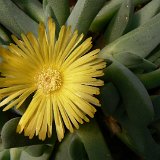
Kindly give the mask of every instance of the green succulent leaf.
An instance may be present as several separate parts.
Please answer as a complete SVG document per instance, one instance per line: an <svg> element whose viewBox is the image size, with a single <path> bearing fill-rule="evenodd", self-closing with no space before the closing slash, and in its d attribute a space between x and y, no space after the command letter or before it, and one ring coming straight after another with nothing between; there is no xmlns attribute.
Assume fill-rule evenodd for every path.
<svg viewBox="0 0 160 160"><path fill-rule="evenodd" d="M48 0L43 0L43 8L45 16L45 25L47 26L49 16L50 18L51 16L54 21L56 25L56 39L58 39L58 37L60 30L60 26L58 22L57 18L53 10L48 2Z"/></svg>
<svg viewBox="0 0 160 160"><path fill-rule="evenodd" d="M100 11L95 18L91 25L90 30L93 32L98 32L102 30L117 11L124 0L112 0L108 1L105 5ZM151 0L133 0L134 5L138 5L149 1Z"/></svg>
<svg viewBox="0 0 160 160"><path fill-rule="evenodd" d="M131 28L131 30L136 28L141 25L145 24L147 22L153 17L160 11L160 1L158 0L153 0L150 2L138 11L137 11L133 17L131 24L130 30Z"/></svg>
<svg viewBox="0 0 160 160"><path fill-rule="evenodd" d="M160 50L158 51L151 56L152 57L146 58L153 63L157 64L158 66L157 62L160 57Z"/></svg>
<svg viewBox="0 0 160 160"><path fill-rule="evenodd" d="M153 138L149 130L145 127L139 127L139 126L132 123L127 119L122 119L124 120L120 122L127 132L128 136L132 139L132 141L135 146L137 154L141 155L144 159L149 160L153 158L154 156L154 160L159 160L160 156L160 151L159 153L160 147L160 145L157 144Z"/></svg>
<svg viewBox="0 0 160 160"><path fill-rule="evenodd" d="M160 58L156 58L158 59L154 62L156 66L157 65L159 68L160 64Z"/></svg>
<svg viewBox="0 0 160 160"><path fill-rule="evenodd" d="M160 57L160 45L158 45L150 54L147 58L146 56L147 60L151 61L151 62L156 64L159 66L160 66L159 62L158 64L157 63L157 62Z"/></svg>
<svg viewBox="0 0 160 160"><path fill-rule="evenodd" d="M72 138L72 142L74 142L70 144L70 147L69 152L72 158L72 159L76 160L80 159L78 160L83 160L81 159L85 160L89 160L87 153L85 149L84 144L83 144L78 136L73 136Z"/></svg>
<svg viewBox="0 0 160 160"><path fill-rule="evenodd" d="M0 151L0 160L12 160L10 158L10 154L9 150L2 150L4 151Z"/></svg>
<svg viewBox="0 0 160 160"><path fill-rule="evenodd" d="M22 149L23 148L12 148L8 151L10 151L10 160L19 160L21 155Z"/></svg>
<svg viewBox="0 0 160 160"><path fill-rule="evenodd" d="M79 32L79 34L84 33L82 34L86 34L90 26L90 25L97 14L102 7L105 1L106 0L78 0L69 17L67 21L67 25L71 26L73 31L77 29Z"/></svg>
<svg viewBox="0 0 160 160"><path fill-rule="evenodd" d="M21 134L16 133L16 129L20 118L14 118L12 119L5 123L5 124L2 129L1 133L2 143L4 147L4 148L9 149L7 148L20 147L32 145L39 144L50 144L54 145L54 143L55 143L57 139L55 135L54 135L50 138L46 139L45 141L41 141L36 137L32 138L34 139L29 139L29 138L24 136L23 133Z"/></svg>
<svg viewBox="0 0 160 160"><path fill-rule="evenodd" d="M152 89L160 86L160 70L158 67L158 69L148 73L139 74L137 75L138 77L147 89Z"/></svg>
<svg viewBox="0 0 160 160"><path fill-rule="evenodd" d="M10 37L8 32L1 24L0 27L0 43L2 44L6 44L6 45L10 43L11 41L9 37Z"/></svg>
<svg viewBox="0 0 160 160"><path fill-rule="evenodd" d="M74 133L66 135L64 139L60 145L59 146L54 158L52 159L57 160L65 160L63 159L72 160L80 160L80 156L82 158L83 156L84 160L96 160L101 159L110 160L112 159L110 153L106 144L99 128L95 120L92 120L91 122L80 127L80 129L76 130ZM78 157L77 154L80 154Z"/></svg>
<svg viewBox="0 0 160 160"><path fill-rule="evenodd" d="M107 83L102 87L100 96L101 106L102 110L106 116L108 115L112 115L115 111L118 106L118 105L120 102L120 96L118 91L115 86L111 83Z"/></svg>
<svg viewBox="0 0 160 160"><path fill-rule="evenodd" d="M33 32L36 36L37 34L37 30L38 24L32 19L27 15L20 9L10 0L1 0L0 3L0 23L8 29L9 31L18 36L20 36L21 33Z"/></svg>
<svg viewBox="0 0 160 160"><path fill-rule="evenodd" d="M139 126L144 126L149 124L153 120L154 112L151 100L145 88L138 78L128 69L126 67L119 63L114 61L110 66L106 68L105 73L105 77L103 77L107 80L110 80L116 87L118 90L122 98L124 106L126 110L128 116L131 121Z"/></svg>
<svg viewBox="0 0 160 160"><path fill-rule="evenodd" d="M7 112L3 112L0 108L0 133L3 126L6 122L12 118L13 118L12 114L8 111Z"/></svg>
<svg viewBox="0 0 160 160"><path fill-rule="evenodd" d="M38 0L11 0L24 11L32 18L36 21L39 22L44 22L44 14L43 10L42 5Z"/></svg>
<svg viewBox="0 0 160 160"><path fill-rule="evenodd" d="M47 160L51 155L53 148L53 146L45 145L34 145L32 146L23 147L17 148L13 148L4 150L0 152L0 159L3 160Z"/></svg>
<svg viewBox="0 0 160 160"><path fill-rule="evenodd" d="M111 56L114 54L123 53L127 52L135 54L143 58L144 58L149 55L149 54L160 42L159 30L160 26L160 12L159 14L143 25L142 25L136 29L126 34L119 38L115 41L111 43L102 49L100 53L100 57L105 58L109 57L107 56Z"/></svg>
<svg viewBox="0 0 160 160"><path fill-rule="evenodd" d="M87 153L85 149L84 144L83 144L78 136L74 134L67 134L65 137L65 138L58 148L58 152L55 153L55 159L53 156L52 160L61 160L65 159L70 160L89 160Z"/></svg>
<svg viewBox="0 0 160 160"><path fill-rule="evenodd" d="M29 146L24 148L21 153L20 158L19 160L31 160L29 159L33 160L31 159L36 160L45 160L49 159L49 158L51 155L53 148L53 146L49 145L51 146L47 145L32 145L34 146ZM16 160L18 160L17 158Z"/></svg>
<svg viewBox="0 0 160 160"><path fill-rule="evenodd" d="M124 143L132 150L138 155L139 155L145 159L145 160L149 160L153 158L153 156L155 160L159 160L160 156L159 149L160 149L160 145L157 143L156 143L151 134L150 130L145 126L140 126L135 123L132 123L128 117L127 114L121 114L121 116L115 118L118 120L118 121L122 128L121 132L117 132L116 135L120 140ZM123 104L119 107L124 108ZM117 115L119 114L119 110L117 110Z"/></svg>
<svg viewBox="0 0 160 160"><path fill-rule="evenodd" d="M125 52L123 53L118 53L113 55L114 60L115 59L124 65L128 68L132 69L133 70L138 69L142 69L144 73L145 72L148 72L156 69L157 67L157 65L139 56L135 54Z"/></svg>
<svg viewBox="0 0 160 160"><path fill-rule="evenodd" d="M50 12L50 8L52 11L52 13L48 13L48 14L52 14L51 15L54 19L55 17L59 25L60 26L64 25L70 13L69 2L68 0L43 0L43 4L45 7L43 8L47 11L45 12Z"/></svg>
<svg viewBox="0 0 160 160"><path fill-rule="evenodd" d="M160 118L160 96L158 95L153 95L155 96L151 96L151 98L153 105L155 114L154 117L154 121L159 120Z"/></svg>
<svg viewBox="0 0 160 160"><path fill-rule="evenodd" d="M121 53L114 54L113 57L113 58L129 68L133 68L133 67L142 63L143 63L143 58L139 56L132 53L125 52L123 53L119 52Z"/></svg>
<svg viewBox="0 0 160 160"><path fill-rule="evenodd" d="M125 129L122 129L121 132L117 132L116 135L123 143L127 145L130 149L136 153L140 154L139 153L139 149L138 151L137 148L134 142L131 137L130 137Z"/></svg>
<svg viewBox="0 0 160 160"><path fill-rule="evenodd" d="M124 34L126 29L130 22L132 17L133 13L134 6L133 5L132 0L124 0L120 7L118 12L117 13L111 21L106 30L104 36L104 40L105 38L106 43L109 43L115 40Z"/></svg>

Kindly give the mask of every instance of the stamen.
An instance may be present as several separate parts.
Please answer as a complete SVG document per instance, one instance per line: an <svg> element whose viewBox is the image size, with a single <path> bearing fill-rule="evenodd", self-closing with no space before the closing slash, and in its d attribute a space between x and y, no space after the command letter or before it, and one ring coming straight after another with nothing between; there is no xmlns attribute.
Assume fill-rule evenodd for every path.
<svg viewBox="0 0 160 160"><path fill-rule="evenodd" d="M46 68L41 71L38 75L38 76L35 77L35 79L37 82L37 88L41 90L46 94L48 94L57 90L60 89L60 88L62 84L62 80L60 72L56 70L51 68L51 67L47 68L46 70Z"/></svg>

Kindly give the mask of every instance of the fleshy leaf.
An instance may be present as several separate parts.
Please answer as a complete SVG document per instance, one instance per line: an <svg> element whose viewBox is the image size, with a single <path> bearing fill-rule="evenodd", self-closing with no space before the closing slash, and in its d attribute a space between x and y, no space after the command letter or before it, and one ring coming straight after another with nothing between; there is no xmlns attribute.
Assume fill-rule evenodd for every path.
<svg viewBox="0 0 160 160"><path fill-rule="evenodd" d="M12 160L10 158L10 154L9 150L2 150L4 151L0 151L0 160Z"/></svg>
<svg viewBox="0 0 160 160"><path fill-rule="evenodd" d="M91 25L90 30L93 32L98 32L102 30L117 11L124 0L110 0L112 1L108 1L105 5L96 16L94 20ZM134 5L137 5L142 4L151 0L133 0Z"/></svg>
<svg viewBox="0 0 160 160"><path fill-rule="evenodd" d="M138 78L129 70L124 66L121 64L117 62L113 62L110 66L106 68L105 72L105 76L104 78L109 80L115 85L119 92L122 98L124 106L126 110L128 116L131 121L139 126L145 126L149 124L153 120L154 112L151 100L145 88Z"/></svg>
<svg viewBox="0 0 160 160"><path fill-rule="evenodd" d="M59 25L60 26L64 25L70 13L69 2L68 0L43 0L44 9L45 9L47 13L49 11L49 7L52 11L51 15L53 16L53 19L55 15L57 21Z"/></svg>
<svg viewBox="0 0 160 160"><path fill-rule="evenodd" d="M0 26L0 43L3 44L9 44L11 40L10 40L8 31L1 25Z"/></svg>
<svg viewBox="0 0 160 160"><path fill-rule="evenodd" d="M44 22L44 14L43 10L42 5L38 0L11 0L17 5L31 17L36 21L39 22Z"/></svg>
<svg viewBox="0 0 160 160"><path fill-rule="evenodd" d="M138 155L139 155L145 159L148 160L152 159L153 156L155 160L159 160L160 155L159 148L160 150L160 145L156 143L151 134L151 133L147 127L142 125L142 126L137 125L139 124L133 123L131 122L127 114L119 114L119 110L117 110L115 115L119 115L120 116L115 116L122 128L121 132L117 132L116 134L121 140L124 143L132 150ZM124 108L123 104L119 107Z"/></svg>
<svg viewBox="0 0 160 160"><path fill-rule="evenodd" d="M79 157L79 156L75 159L75 158L78 152L81 153L81 157L85 158L83 159L86 160L96 160L101 159L110 160L112 159L110 153L98 126L95 120L92 120L91 122L80 127L81 128L77 130L76 129L74 133L66 135L65 138L59 146L57 151L55 155L56 156L51 159L58 160L65 160L63 159L71 160L81 160L77 158ZM82 150L80 151L76 151L76 147L77 148L80 149ZM73 146L77 145L79 145L75 147Z"/></svg>
<svg viewBox="0 0 160 160"><path fill-rule="evenodd" d="M21 155L22 149L23 148L12 148L8 151L10 151L10 160L19 160Z"/></svg>
<svg viewBox="0 0 160 160"><path fill-rule="evenodd" d="M118 53L113 55L114 60L115 59L124 65L128 68L133 69L131 70L136 69L141 69L146 72L154 70L157 68L157 65L141 57L136 54L129 53L125 52L121 53Z"/></svg>
<svg viewBox="0 0 160 160"><path fill-rule="evenodd" d="M159 146L154 140L150 132L149 132L148 128L144 127L140 127L136 125L131 123L128 119L124 119L123 123L121 120L122 127L123 126L127 131L129 136L133 141L133 142L135 145L136 149L143 158L149 160L153 158L154 156L154 160L159 160L160 156L160 151L159 153L160 148L160 144Z"/></svg>
<svg viewBox="0 0 160 160"><path fill-rule="evenodd" d="M23 147L7 149L0 152L0 159L3 160L45 160L49 159L49 158L51 155L53 148L53 146L52 145L48 146L50 145L35 145L31 146Z"/></svg>
<svg viewBox="0 0 160 160"><path fill-rule="evenodd" d="M137 11L133 17L133 18L130 29L134 29L139 26L145 24L147 22L153 17L160 11L160 1L158 0L152 0L152 1L143 7L138 11Z"/></svg>
<svg viewBox="0 0 160 160"><path fill-rule="evenodd" d="M50 138L46 139L45 141L41 141L36 137L32 138L34 139L29 139L29 138L24 136L23 133L21 134L16 133L16 129L20 118L14 118L10 120L3 126L1 134L2 139L2 143L5 149L6 148L21 147L26 146L38 144L51 144L53 145L55 143L56 139L57 139L55 134ZM54 131L53 133L55 133Z"/></svg>
<svg viewBox="0 0 160 160"><path fill-rule="evenodd" d="M13 115L10 111L4 112L0 109L0 133L1 131L1 130L4 124L9 120L14 117L14 113Z"/></svg>
<svg viewBox="0 0 160 160"><path fill-rule="evenodd" d="M160 68L157 69L151 72L140 74L137 75L138 77L142 82L147 89L152 89L160 86Z"/></svg>
<svg viewBox="0 0 160 160"><path fill-rule="evenodd" d="M160 106L159 108L160 104L160 96L158 95L153 95L155 96L151 96L152 101L155 113L154 120L155 121L160 119Z"/></svg>
<svg viewBox="0 0 160 160"><path fill-rule="evenodd" d="M51 155L53 148L53 146L45 145L36 145L32 146L29 146L24 149L21 153L20 159L18 160L31 160L29 159L33 160L31 159L38 160L45 160L49 159L49 158Z"/></svg>
<svg viewBox="0 0 160 160"><path fill-rule="evenodd" d="M160 13L143 25L119 38L115 41L111 43L102 49L100 53L100 57L105 58L114 54L120 53L127 52L131 53L136 54L144 58L149 55L149 54L160 42L159 30L160 26Z"/></svg>
<svg viewBox="0 0 160 160"><path fill-rule="evenodd" d="M116 109L120 102L120 96L117 89L116 88L112 83L107 83L102 87L100 97L101 106L102 110L106 116L108 115L112 115Z"/></svg>
<svg viewBox="0 0 160 160"><path fill-rule="evenodd" d="M118 12L117 13L111 21L106 30L104 36L104 40L105 38L106 43L109 43L115 40L124 34L126 29L130 22L132 17L133 13L134 6L133 5L132 0L124 0L124 1L121 5Z"/></svg>
<svg viewBox="0 0 160 160"><path fill-rule="evenodd" d="M91 23L103 5L105 1L106 0L78 0L68 19L67 21L67 25L71 26L73 31L77 29L79 32L80 35L81 33L86 34L89 28Z"/></svg>
<svg viewBox="0 0 160 160"><path fill-rule="evenodd" d="M34 33L37 35L37 30L38 24L32 19L21 10L10 0L1 0L0 3L0 23L8 29L9 31L18 36L20 36L21 33L33 32Z"/></svg>

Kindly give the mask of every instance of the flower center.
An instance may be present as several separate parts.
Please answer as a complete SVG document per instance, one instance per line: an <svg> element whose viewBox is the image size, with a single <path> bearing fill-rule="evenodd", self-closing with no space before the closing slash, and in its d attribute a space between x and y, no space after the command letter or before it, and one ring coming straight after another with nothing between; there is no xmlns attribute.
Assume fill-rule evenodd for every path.
<svg viewBox="0 0 160 160"><path fill-rule="evenodd" d="M44 90L42 91L46 94L53 92L57 90L61 87L62 81L62 79L59 71L55 70L51 68L47 68L49 69L44 69L39 73L37 77L35 77L36 82L37 80L37 85L38 89Z"/></svg>

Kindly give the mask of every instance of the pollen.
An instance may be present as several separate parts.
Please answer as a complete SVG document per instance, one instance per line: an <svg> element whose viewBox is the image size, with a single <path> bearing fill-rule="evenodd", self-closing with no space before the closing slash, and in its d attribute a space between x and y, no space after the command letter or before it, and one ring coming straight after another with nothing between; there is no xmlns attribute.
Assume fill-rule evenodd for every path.
<svg viewBox="0 0 160 160"><path fill-rule="evenodd" d="M44 68L35 78L35 79L37 82L37 89L42 90L44 94L48 94L53 92L59 90L62 84L62 80L60 72L54 69L50 68Z"/></svg>

